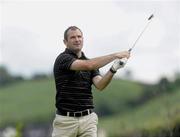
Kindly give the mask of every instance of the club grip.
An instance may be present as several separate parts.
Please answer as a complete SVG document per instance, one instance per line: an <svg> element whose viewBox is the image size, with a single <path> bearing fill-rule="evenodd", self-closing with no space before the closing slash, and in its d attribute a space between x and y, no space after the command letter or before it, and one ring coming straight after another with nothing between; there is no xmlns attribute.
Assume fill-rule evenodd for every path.
<svg viewBox="0 0 180 137"><path fill-rule="evenodd" d="M125 63L122 61L120 61L119 64L122 65Z"/></svg>

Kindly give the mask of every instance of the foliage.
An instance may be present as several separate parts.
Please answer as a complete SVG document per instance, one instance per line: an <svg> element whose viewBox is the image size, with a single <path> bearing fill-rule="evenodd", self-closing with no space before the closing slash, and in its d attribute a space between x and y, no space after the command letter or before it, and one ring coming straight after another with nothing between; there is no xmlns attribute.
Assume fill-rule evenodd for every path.
<svg viewBox="0 0 180 137"><path fill-rule="evenodd" d="M139 137L143 137L143 136L140 134L145 133L149 134L144 137L148 137L155 137L155 136L162 137L157 135L158 133L159 135L161 131L165 131L169 134L171 133L173 129L175 124L179 122L176 121L180 121L180 105L179 107L180 100L179 102L180 94L180 89L175 89L177 90L172 93L174 94L165 94L163 95L148 101L145 104L130 110L120 115L118 114L113 116L100 119L100 127L106 130L106 131L110 136L115 137L134 137L138 136ZM150 136L152 135L150 134L154 134L154 136Z"/></svg>
<svg viewBox="0 0 180 137"><path fill-rule="evenodd" d="M23 124L22 123L18 123L16 126L16 137L22 137Z"/></svg>
<svg viewBox="0 0 180 137"><path fill-rule="evenodd" d="M16 76L12 76L9 72L5 66L0 66L0 87L6 86L6 85L21 81L25 80L24 79L23 77L18 75Z"/></svg>
<svg viewBox="0 0 180 137"><path fill-rule="evenodd" d="M0 66L0 87L4 87L14 83L21 82L26 80L23 76L19 75L12 75L5 66ZM32 80L37 80L48 79L49 77L53 77L52 76L47 74L41 73L36 73L38 74L34 74L31 79Z"/></svg>
<svg viewBox="0 0 180 137"><path fill-rule="evenodd" d="M46 122L52 119L53 116L55 112L54 99L55 94L54 83L52 80L53 79L49 80L45 79L47 80L38 80L26 81L9 86L5 88L1 88L0 91L0 126L16 123L22 123L22 124L30 122Z"/></svg>
<svg viewBox="0 0 180 137"><path fill-rule="evenodd" d="M140 95L144 92L143 91L142 85L136 82L133 82L121 80L113 80L109 86L105 89L102 91L98 91L94 89L93 89L95 105L95 109L98 114L102 116L115 114L116 113L122 113L128 109L129 109L129 102L132 100L138 99Z"/></svg>
<svg viewBox="0 0 180 137"><path fill-rule="evenodd" d="M94 99L95 103L95 110L100 117L100 127L104 128L110 136L114 137L119 136L126 137L138 135L153 135L161 134L161 131L167 132L175 128L179 120L180 109L179 105L180 91L179 85L176 85L179 80L177 79L173 82L163 78L158 84L152 85L148 85L142 84L135 82L126 81L122 80L113 80L109 86L102 92L98 91L93 88ZM55 109L55 86L53 78L47 79L40 79L25 81L8 86L4 88L0 88L0 127L13 124L20 123L24 126L28 123L36 123L41 122L43 123L51 121L54 117ZM21 126L17 127L20 132ZM144 99L144 101L140 101L140 99ZM101 117L103 116L109 116L107 117Z"/></svg>

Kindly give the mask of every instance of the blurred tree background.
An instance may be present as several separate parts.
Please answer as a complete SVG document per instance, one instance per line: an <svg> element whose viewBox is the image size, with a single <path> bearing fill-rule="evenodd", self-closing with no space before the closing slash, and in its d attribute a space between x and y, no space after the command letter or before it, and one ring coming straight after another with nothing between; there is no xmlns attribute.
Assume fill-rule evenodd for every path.
<svg viewBox="0 0 180 137"><path fill-rule="evenodd" d="M93 88L95 110L99 116L99 136L102 137L164 137L179 137L180 133L180 100L179 102L180 94L180 72L175 72L174 79L169 80L167 77L162 77L156 84L149 84L130 80L114 79L108 87L102 93ZM17 137L23 136L26 137L37 136L49 137L52 129L51 125L55 112L54 100L55 92L55 87L53 77L52 75L42 74L35 74L30 79L26 79L22 76L15 76L11 75L5 66L1 66L0 69L0 135L2 135L7 127L11 126L15 128L17 132ZM40 131L38 133L34 131L35 129ZM128 71L128 75L133 73Z"/></svg>

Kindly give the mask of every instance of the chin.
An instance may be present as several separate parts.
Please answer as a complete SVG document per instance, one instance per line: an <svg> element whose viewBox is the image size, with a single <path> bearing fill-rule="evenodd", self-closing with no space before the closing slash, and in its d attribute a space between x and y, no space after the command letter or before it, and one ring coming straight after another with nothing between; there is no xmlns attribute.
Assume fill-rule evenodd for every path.
<svg viewBox="0 0 180 137"><path fill-rule="evenodd" d="M81 51L82 50L82 46L80 46L73 49L76 51Z"/></svg>
<svg viewBox="0 0 180 137"><path fill-rule="evenodd" d="M82 48L78 49L80 48L74 50L75 52L79 52L83 49Z"/></svg>
<svg viewBox="0 0 180 137"><path fill-rule="evenodd" d="M80 52L82 48L71 48L72 51L76 53Z"/></svg>

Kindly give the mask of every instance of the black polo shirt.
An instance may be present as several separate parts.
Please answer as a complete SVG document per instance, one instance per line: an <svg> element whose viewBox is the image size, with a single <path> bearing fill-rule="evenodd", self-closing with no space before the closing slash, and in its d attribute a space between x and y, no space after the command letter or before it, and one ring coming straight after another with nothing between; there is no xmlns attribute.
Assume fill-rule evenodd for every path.
<svg viewBox="0 0 180 137"><path fill-rule="evenodd" d="M94 108L93 103L93 95L92 97L91 87L93 83L92 78L98 75L100 75L99 70L85 71L78 71L70 70L70 67L73 62L77 59L87 60L87 59L82 51L82 55L79 59L71 50L67 49L57 57L55 62L54 65L54 73L56 88L56 108L60 111L67 111L71 112L80 111L87 109L92 109Z"/></svg>

